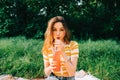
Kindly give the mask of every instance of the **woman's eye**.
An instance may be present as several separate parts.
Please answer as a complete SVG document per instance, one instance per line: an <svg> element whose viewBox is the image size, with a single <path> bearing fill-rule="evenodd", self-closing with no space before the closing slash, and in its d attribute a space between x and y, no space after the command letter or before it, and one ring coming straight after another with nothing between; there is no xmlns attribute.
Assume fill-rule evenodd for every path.
<svg viewBox="0 0 120 80"><path fill-rule="evenodd" d="M56 31L56 29L52 29L52 31Z"/></svg>
<svg viewBox="0 0 120 80"><path fill-rule="evenodd" d="M60 31L64 31L64 29L60 29Z"/></svg>

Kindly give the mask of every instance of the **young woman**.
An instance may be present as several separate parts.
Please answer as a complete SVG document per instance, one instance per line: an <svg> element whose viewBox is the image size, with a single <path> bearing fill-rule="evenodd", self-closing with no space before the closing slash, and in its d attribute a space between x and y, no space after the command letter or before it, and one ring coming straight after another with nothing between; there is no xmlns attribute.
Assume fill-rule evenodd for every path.
<svg viewBox="0 0 120 80"><path fill-rule="evenodd" d="M78 44L76 41L71 41L70 38L70 33L66 24L65 19L61 16L58 16L51 18L48 23L48 26L45 33L45 39L44 44L42 49L44 64L44 71L46 75L47 76L48 76L46 80L75 80L75 75L77 63L79 53ZM54 58L56 58L61 61L54 60ZM57 71L56 68L57 68L59 67L59 68ZM59 63L59 66L56 65Z"/></svg>

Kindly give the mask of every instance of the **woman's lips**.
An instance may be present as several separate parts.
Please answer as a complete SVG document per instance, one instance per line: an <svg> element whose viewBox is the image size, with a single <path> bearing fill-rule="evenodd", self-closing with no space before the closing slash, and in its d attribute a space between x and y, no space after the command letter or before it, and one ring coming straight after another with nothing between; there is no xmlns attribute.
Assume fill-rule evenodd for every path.
<svg viewBox="0 0 120 80"><path fill-rule="evenodd" d="M57 37L57 39L60 39L60 37Z"/></svg>

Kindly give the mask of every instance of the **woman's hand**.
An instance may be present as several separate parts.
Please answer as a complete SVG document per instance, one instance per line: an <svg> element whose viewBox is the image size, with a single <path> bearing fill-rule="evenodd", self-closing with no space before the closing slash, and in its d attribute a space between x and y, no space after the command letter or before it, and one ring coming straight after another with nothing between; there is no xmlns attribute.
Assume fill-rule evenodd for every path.
<svg viewBox="0 0 120 80"><path fill-rule="evenodd" d="M54 52L59 51L64 52L64 48L65 44L61 41L62 40L56 39L53 46L53 50Z"/></svg>
<svg viewBox="0 0 120 80"><path fill-rule="evenodd" d="M58 63L56 61L52 60L50 66L52 73L56 67L56 63Z"/></svg>
<svg viewBox="0 0 120 80"><path fill-rule="evenodd" d="M61 40L57 39L56 39L54 43L53 51L54 53L57 52L61 52L60 59L61 57L64 61L68 61L67 55L64 53L64 49L65 45Z"/></svg>

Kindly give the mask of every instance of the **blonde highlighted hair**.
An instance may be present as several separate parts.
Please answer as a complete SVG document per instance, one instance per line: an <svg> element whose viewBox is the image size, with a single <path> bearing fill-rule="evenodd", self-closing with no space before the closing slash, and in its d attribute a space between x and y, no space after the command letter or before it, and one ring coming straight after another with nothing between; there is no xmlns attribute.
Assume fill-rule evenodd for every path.
<svg viewBox="0 0 120 80"><path fill-rule="evenodd" d="M46 31L44 35L45 39L42 50L42 54L43 53L47 52L45 51L48 50L48 47L49 49L52 45L53 47L53 41L54 41L53 37L52 32L53 27L56 22L61 22L62 23L65 30L65 34L64 41L66 44L69 44L70 40L70 31L69 31L66 23L64 18L61 16L57 16L52 18L48 21L48 25Z"/></svg>

